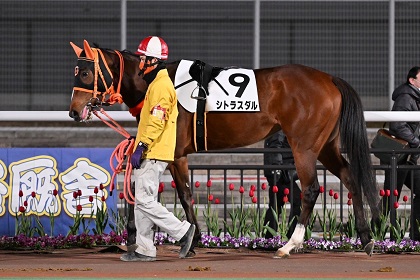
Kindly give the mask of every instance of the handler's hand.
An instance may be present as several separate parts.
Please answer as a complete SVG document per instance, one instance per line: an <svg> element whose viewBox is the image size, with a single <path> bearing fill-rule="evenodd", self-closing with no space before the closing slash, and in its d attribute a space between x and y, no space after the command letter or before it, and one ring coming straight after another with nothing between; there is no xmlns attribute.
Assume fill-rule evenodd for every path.
<svg viewBox="0 0 420 280"><path fill-rule="evenodd" d="M142 156L145 150L147 150L147 146L144 144L140 142L134 153L131 156L131 164L134 169L139 169L142 161Z"/></svg>

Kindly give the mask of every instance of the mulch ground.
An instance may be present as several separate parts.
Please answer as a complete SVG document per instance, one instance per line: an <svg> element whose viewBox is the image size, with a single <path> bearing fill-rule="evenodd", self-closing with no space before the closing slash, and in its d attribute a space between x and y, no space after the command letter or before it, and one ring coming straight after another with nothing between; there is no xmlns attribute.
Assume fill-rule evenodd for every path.
<svg viewBox="0 0 420 280"><path fill-rule="evenodd" d="M23 251L10 251L0 250L0 278L10 277L31 278L155 278L298 278L333 278L337 279L348 278L380 278L384 279L393 278L420 278L420 254L374 254L370 257L362 252L338 252L314 251L301 253L296 252L286 259L273 259L274 251L251 250L243 248L237 249L218 249L196 248L197 255L191 259L178 259L178 246L166 245L160 245L158 249L157 261L146 263L129 263L120 261L119 257L123 251L116 246L104 248L83 249L79 248L73 249L56 250L47 252Z"/></svg>

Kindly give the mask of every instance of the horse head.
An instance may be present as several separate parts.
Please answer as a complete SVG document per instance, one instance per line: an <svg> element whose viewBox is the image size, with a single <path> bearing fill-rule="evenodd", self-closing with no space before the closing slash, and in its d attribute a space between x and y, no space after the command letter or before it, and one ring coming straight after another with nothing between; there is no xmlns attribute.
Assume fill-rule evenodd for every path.
<svg viewBox="0 0 420 280"><path fill-rule="evenodd" d="M80 123L92 119L92 111L107 105L111 105L115 103L126 103L129 108L136 107L144 98L147 87L145 81L137 76L138 72L139 58L127 52L111 51L93 47L92 48L85 39L83 49L70 42L78 58L74 73L75 76L73 90L69 112L69 116ZM131 56L127 60L123 55Z"/></svg>

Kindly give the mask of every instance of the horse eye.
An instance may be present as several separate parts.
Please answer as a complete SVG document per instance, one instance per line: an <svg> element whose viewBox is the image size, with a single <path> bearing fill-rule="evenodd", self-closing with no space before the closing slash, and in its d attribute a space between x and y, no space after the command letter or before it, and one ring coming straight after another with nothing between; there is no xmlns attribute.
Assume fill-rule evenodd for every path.
<svg viewBox="0 0 420 280"><path fill-rule="evenodd" d="M82 77L86 78L87 76L88 78L89 73L87 72L82 72Z"/></svg>

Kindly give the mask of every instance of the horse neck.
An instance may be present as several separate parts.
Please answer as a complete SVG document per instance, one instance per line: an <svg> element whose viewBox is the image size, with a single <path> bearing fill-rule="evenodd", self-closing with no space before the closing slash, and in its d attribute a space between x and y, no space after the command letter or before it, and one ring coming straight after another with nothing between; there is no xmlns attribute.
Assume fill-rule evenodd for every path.
<svg viewBox="0 0 420 280"><path fill-rule="evenodd" d="M175 79L175 75L177 68L179 65L180 61L176 61L174 62L168 63L166 66L166 67L168 71L168 73L173 83L174 83Z"/></svg>
<svg viewBox="0 0 420 280"><path fill-rule="evenodd" d="M138 66L140 61L138 57L129 54L124 52L120 52L123 58L123 69L120 93L123 99L123 102L130 108L136 106L138 102L144 98L147 87L146 82L138 76ZM106 52L106 56L107 62L111 71L113 75L113 83L116 89L119 82L121 69L120 58L116 52L110 51L103 51Z"/></svg>

